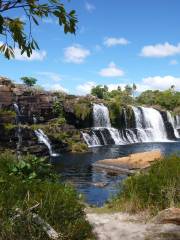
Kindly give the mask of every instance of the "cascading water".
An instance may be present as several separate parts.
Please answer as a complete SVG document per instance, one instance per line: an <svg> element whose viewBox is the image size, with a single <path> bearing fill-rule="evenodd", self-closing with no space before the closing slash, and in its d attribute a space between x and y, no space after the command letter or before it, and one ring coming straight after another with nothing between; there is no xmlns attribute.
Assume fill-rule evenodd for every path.
<svg viewBox="0 0 180 240"><path fill-rule="evenodd" d="M102 104L93 104L93 113L94 127L89 130L86 130L86 132L82 132L83 137L85 141L89 147L112 144L120 145L136 143L141 142L162 142L169 141L168 137L167 132L163 118L158 110L152 108L142 107L132 107L133 115L134 113L134 118L133 122L129 125L127 116L126 109L123 109L124 120L125 122L123 125L121 130L116 129L111 127L111 123L110 121L108 108ZM175 117L173 121L169 114L169 119L172 123L173 127L176 137L180 136L176 128L179 128L176 126L180 126L180 117ZM131 128L127 128L127 126L131 126Z"/></svg>
<svg viewBox="0 0 180 240"><path fill-rule="evenodd" d="M102 145L115 144L119 145L124 143L120 137L119 131L116 129L111 127L111 125L108 108L105 105L101 104L93 104L93 122L94 126L88 133L86 132L82 132L83 137L85 141L88 145L90 147L98 146Z"/></svg>
<svg viewBox="0 0 180 240"><path fill-rule="evenodd" d="M177 129L179 129L180 127L180 117L178 115L173 117L169 111L167 111L167 118L169 123L171 124L174 131L174 134L176 138L180 138L180 135Z"/></svg>
<svg viewBox="0 0 180 240"><path fill-rule="evenodd" d="M93 107L93 115L94 127L101 127L106 128L104 127L108 128L112 126L111 125L110 121L108 108L102 104L94 104Z"/></svg>
<svg viewBox="0 0 180 240"><path fill-rule="evenodd" d="M22 139L22 130L20 124L21 126L21 122L20 119L21 113L18 105L16 104L18 103L14 103L13 106L16 113L16 119L17 129L16 133L18 141L17 140L16 150L18 159L19 158L21 153Z"/></svg>
<svg viewBox="0 0 180 240"><path fill-rule="evenodd" d="M160 141L160 142L168 140L167 137L166 131L162 116L161 116L160 112L155 109L151 108L141 107L132 107L135 116L137 133L137 139L141 142L156 142Z"/></svg>
<svg viewBox="0 0 180 240"><path fill-rule="evenodd" d="M58 154L53 152L53 150L49 139L45 133L40 129L34 131L40 143L44 143L47 147L49 151L51 157L52 156L57 156Z"/></svg>

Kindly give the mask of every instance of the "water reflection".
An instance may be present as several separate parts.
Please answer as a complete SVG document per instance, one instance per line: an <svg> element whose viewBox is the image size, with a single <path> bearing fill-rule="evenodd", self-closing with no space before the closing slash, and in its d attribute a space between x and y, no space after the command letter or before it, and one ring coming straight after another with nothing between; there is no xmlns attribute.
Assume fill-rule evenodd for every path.
<svg viewBox="0 0 180 240"><path fill-rule="evenodd" d="M98 160L110 158L114 158L128 155L132 153L147 151L156 150L160 150L164 155L180 152L180 142L168 142L164 143L145 143L129 145L117 146L107 146L92 148L91 147L90 152L82 154L77 154L67 153L53 159L56 169L61 175L63 180L70 182L76 187L79 192L84 194L87 202L91 204L100 206L112 196L117 193L117 184L121 183L126 176L124 175L115 175L109 174L104 171L98 171L92 167L92 163L96 162ZM104 183L105 187L98 186L98 183Z"/></svg>

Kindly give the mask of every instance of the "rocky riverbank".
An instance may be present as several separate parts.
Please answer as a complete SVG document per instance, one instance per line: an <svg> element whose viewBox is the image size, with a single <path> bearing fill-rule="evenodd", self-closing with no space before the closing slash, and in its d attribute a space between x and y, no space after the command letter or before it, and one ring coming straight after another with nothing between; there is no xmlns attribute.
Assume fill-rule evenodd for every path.
<svg viewBox="0 0 180 240"><path fill-rule="evenodd" d="M87 218L94 228L94 231L96 235L98 240L120 240L118 239L125 240L152 240L150 239L159 240L180 240L180 209L171 208L173 209L168 209L163 211L159 213L156 217L150 218L145 212L140 214L132 215L120 212L116 213L95 213L91 212L87 213Z"/></svg>

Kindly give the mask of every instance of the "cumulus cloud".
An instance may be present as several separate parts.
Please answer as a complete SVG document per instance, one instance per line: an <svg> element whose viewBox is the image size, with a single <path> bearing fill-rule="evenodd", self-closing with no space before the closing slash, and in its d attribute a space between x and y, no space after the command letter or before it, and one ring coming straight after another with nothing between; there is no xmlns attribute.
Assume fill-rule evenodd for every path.
<svg viewBox="0 0 180 240"><path fill-rule="evenodd" d="M118 45L125 45L129 44L129 41L127 39L123 38L118 38L108 37L110 38L105 38L104 43L105 46L110 47Z"/></svg>
<svg viewBox="0 0 180 240"><path fill-rule="evenodd" d="M53 91L61 91L67 93L69 92L69 90L63 87L59 84L58 83L56 84L52 84L48 86L48 90Z"/></svg>
<svg viewBox="0 0 180 240"><path fill-rule="evenodd" d="M169 64L172 65L177 65L178 63L178 61L174 59L170 61Z"/></svg>
<svg viewBox="0 0 180 240"><path fill-rule="evenodd" d="M95 82L93 82L89 81L91 82L86 82L82 84L81 84L76 87L77 93L81 95L82 94L83 95L88 94L92 91L90 90L97 85Z"/></svg>
<svg viewBox="0 0 180 240"><path fill-rule="evenodd" d="M140 55L144 57L152 57L161 58L175 55L180 54L180 43L179 43L176 45L169 44L167 41L166 43L162 44L150 45L144 46L141 51Z"/></svg>
<svg viewBox="0 0 180 240"><path fill-rule="evenodd" d="M29 57L27 57L27 55L25 53L21 55L21 50L17 48L14 49L15 60L24 61L42 61L46 58L47 54L46 51L42 50L44 51L37 51L33 50L32 55Z"/></svg>
<svg viewBox="0 0 180 240"><path fill-rule="evenodd" d="M80 45L76 45L78 44L70 46L66 48L65 49L64 53L65 61L68 62L74 63L78 64L83 63L87 56L88 57L90 54L90 50L89 50L85 48Z"/></svg>
<svg viewBox="0 0 180 240"><path fill-rule="evenodd" d="M162 76L155 76L153 77L148 77L143 79L142 82L143 84L147 85L149 89L156 90L154 89L164 90L168 89L173 85L175 86L176 90L180 91L180 77L166 76L160 77Z"/></svg>
<svg viewBox="0 0 180 240"><path fill-rule="evenodd" d="M94 11L96 9L94 5L88 2L85 2L85 9L90 13Z"/></svg>
<svg viewBox="0 0 180 240"><path fill-rule="evenodd" d="M116 66L117 65L113 62L112 62L107 66L109 67L100 70L99 75L103 77L119 77L124 75L124 74L123 70L122 70Z"/></svg>
<svg viewBox="0 0 180 240"><path fill-rule="evenodd" d="M52 72L38 72L37 74L42 77L44 78L48 78L48 80L56 82L58 82L63 79L62 78L60 75L60 74Z"/></svg>

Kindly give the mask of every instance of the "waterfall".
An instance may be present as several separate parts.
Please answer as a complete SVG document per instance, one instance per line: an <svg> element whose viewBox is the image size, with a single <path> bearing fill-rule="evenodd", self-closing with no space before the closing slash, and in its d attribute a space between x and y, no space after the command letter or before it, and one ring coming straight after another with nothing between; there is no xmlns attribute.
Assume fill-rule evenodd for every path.
<svg viewBox="0 0 180 240"><path fill-rule="evenodd" d="M57 156L58 154L53 152L51 144L49 139L45 133L44 134L43 130L39 129L34 131L36 132L35 133L40 143L44 143L47 147L49 151L51 157L52 156Z"/></svg>
<svg viewBox="0 0 180 240"><path fill-rule="evenodd" d="M163 142L171 140L168 135L168 130L166 129L165 122L168 119L172 126L172 131L174 131L176 137L180 137L180 135L177 130L180 126L180 116L172 117L169 112L165 121L164 119L159 111L155 109L146 107L136 107L132 106L132 110L134 115L134 122L129 122L125 108L122 112L123 116L123 120L121 129L114 129L111 125L108 108L102 104L93 104L93 117L94 127L93 127L85 132L82 132L82 136L89 147L104 145L114 144L119 145L130 144L142 142ZM128 128L129 125L132 128Z"/></svg>
<svg viewBox="0 0 180 240"><path fill-rule="evenodd" d="M178 129L177 131L180 121L178 120L180 120L179 116L174 116L174 118L168 110L167 112L167 117L168 121L172 126L174 130L174 134L176 138L179 138L180 136L180 134L178 133Z"/></svg>
<svg viewBox="0 0 180 240"><path fill-rule="evenodd" d="M93 104L93 119L94 127L88 132L82 132L82 135L85 141L89 147L92 147L104 145L115 144L117 145L124 144L124 142L121 137L119 132L118 129L113 128L112 129L109 115L109 111L108 109L105 105L101 104Z"/></svg>
<svg viewBox="0 0 180 240"><path fill-rule="evenodd" d="M17 154L17 158L19 158L21 153L22 139L22 134L21 123L20 119L21 113L18 105L16 104L18 103L14 103L13 106L16 113L16 122L17 128L16 132L18 140L17 142L16 149Z"/></svg>
<svg viewBox="0 0 180 240"><path fill-rule="evenodd" d="M168 140L166 131L163 119L159 111L156 110L156 109L144 107L132 107L133 110L135 115L136 127L137 133L137 137L140 142L160 142Z"/></svg>
<svg viewBox="0 0 180 240"><path fill-rule="evenodd" d="M91 133L93 134L90 134L86 132L82 132L82 135L84 139L88 146L88 147L92 147L93 145L93 147L98 146L102 145L101 144L98 138L94 132Z"/></svg>
<svg viewBox="0 0 180 240"><path fill-rule="evenodd" d="M93 115L94 127L111 127L111 125L110 121L108 108L102 104L94 104L93 107Z"/></svg>

